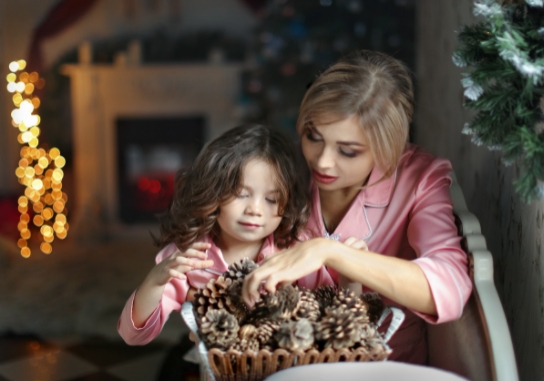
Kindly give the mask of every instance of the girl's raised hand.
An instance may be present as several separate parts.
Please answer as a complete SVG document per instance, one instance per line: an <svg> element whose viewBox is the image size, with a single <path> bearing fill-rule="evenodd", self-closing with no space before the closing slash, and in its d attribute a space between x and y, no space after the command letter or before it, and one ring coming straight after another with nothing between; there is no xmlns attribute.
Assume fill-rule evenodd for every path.
<svg viewBox="0 0 544 381"><path fill-rule="evenodd" d="M207 255L206 251L211 247L211 244L203 242L195 242L184 252L177 250L172 254L156 265L151 271L148 276L149 281L157 285L162 286L169 282L173 278L177 278L182 280L186 279L186 272L196 269L204 269L213 266L214 262L211 260L207 260Z"/></svg>

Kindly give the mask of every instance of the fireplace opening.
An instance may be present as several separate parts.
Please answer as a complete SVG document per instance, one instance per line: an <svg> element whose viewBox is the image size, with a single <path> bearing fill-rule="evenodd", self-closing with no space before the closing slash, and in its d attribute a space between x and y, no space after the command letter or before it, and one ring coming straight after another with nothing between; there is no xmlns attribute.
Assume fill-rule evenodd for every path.
<svg viewBox="0 0 544 381"><path fill-rule="evenodd" d="M158 221L156 215L166 210L172 199L174 188L174 178L176 173L191 165L203 146L204 141L205 119L201 116L193 117L155 118L121 118L117 120L118 201L120 221L130 224L135 223L154 222Z"/></svg>

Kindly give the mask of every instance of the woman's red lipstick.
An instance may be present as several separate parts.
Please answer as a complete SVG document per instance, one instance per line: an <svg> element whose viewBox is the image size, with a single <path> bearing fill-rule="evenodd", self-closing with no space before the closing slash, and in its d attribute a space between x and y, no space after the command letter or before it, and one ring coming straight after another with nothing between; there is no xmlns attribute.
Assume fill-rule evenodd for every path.
<svg viewBox="0 0 544 381"><path fill-rule="evenodd" d="M330 176L323 174L315 170L313 170L313 175L316 181L317 181L324 184L330 184L337 180L338 178L339 177Z"/></svg>

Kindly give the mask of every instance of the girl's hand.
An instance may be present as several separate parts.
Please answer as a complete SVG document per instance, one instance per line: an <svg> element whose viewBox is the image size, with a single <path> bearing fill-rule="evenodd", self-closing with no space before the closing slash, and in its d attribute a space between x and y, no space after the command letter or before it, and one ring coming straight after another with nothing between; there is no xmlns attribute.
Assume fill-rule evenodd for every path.
<svg viewBox="0 0 544 381"><path fill-rule="evenodd" d="M186 272L196 269L204 269L213 266L214 262L211 260L207 260L207 255L206 250L210 248L211 244L203 242L195 242L184 252L177 250L172 254L156 265L153 268L148 275L148 282L149 282L158 286L163 286L173 278L177 278L182 280L186 279Z"/></svg>
<svg viewBox="0 0 544 381"><path fill-rule="evenodd" d="M364 240L361 240L355 237L351 236L344 241L344 244L353 248L368 251L368 246Z"/></svg>
<svg viewBox="0 0 544 381"><path fill-rule="evenodd" d="M183 253L177 250L168 257L164 259L153 267L137 290L135 295L132 316L133 321L136 327L141 328L160 302L166 284L173 278L186 279L185 273L194 269L204 269L213 266L213 260L207 260L206 250L212 245L202 242L197 242L192 245Z"/></svg>
<svg viewBox="0 0 544 381"><path fill-rule="evenodd" d="M260 297L259 289L264 282L264 288L270 292L275 292L278 285L284 285L289 284L321 268L325 262L325 257L326 249L333 241L323 238L316 238L308 241L302 242L291 248L274 254L267 257L261 265L251 273L245 277L242 290L242 296L246 304L251 308Z"/></svg>

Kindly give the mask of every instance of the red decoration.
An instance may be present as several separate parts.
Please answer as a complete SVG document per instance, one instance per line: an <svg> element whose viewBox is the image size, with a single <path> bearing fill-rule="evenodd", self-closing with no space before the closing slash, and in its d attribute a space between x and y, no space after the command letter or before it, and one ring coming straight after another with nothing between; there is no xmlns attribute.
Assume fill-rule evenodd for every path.
<svg viewBox="0 0 544 381"><path fill-rule="evenodd" d="M43 41L58 34L76 22L90 10L97 0L62 0L56 6L51 9L41 24L37 26L34 30L27 61L27 71L30 72L34 71L43 72L43 59L41 51L41 46Z"/></svg>

